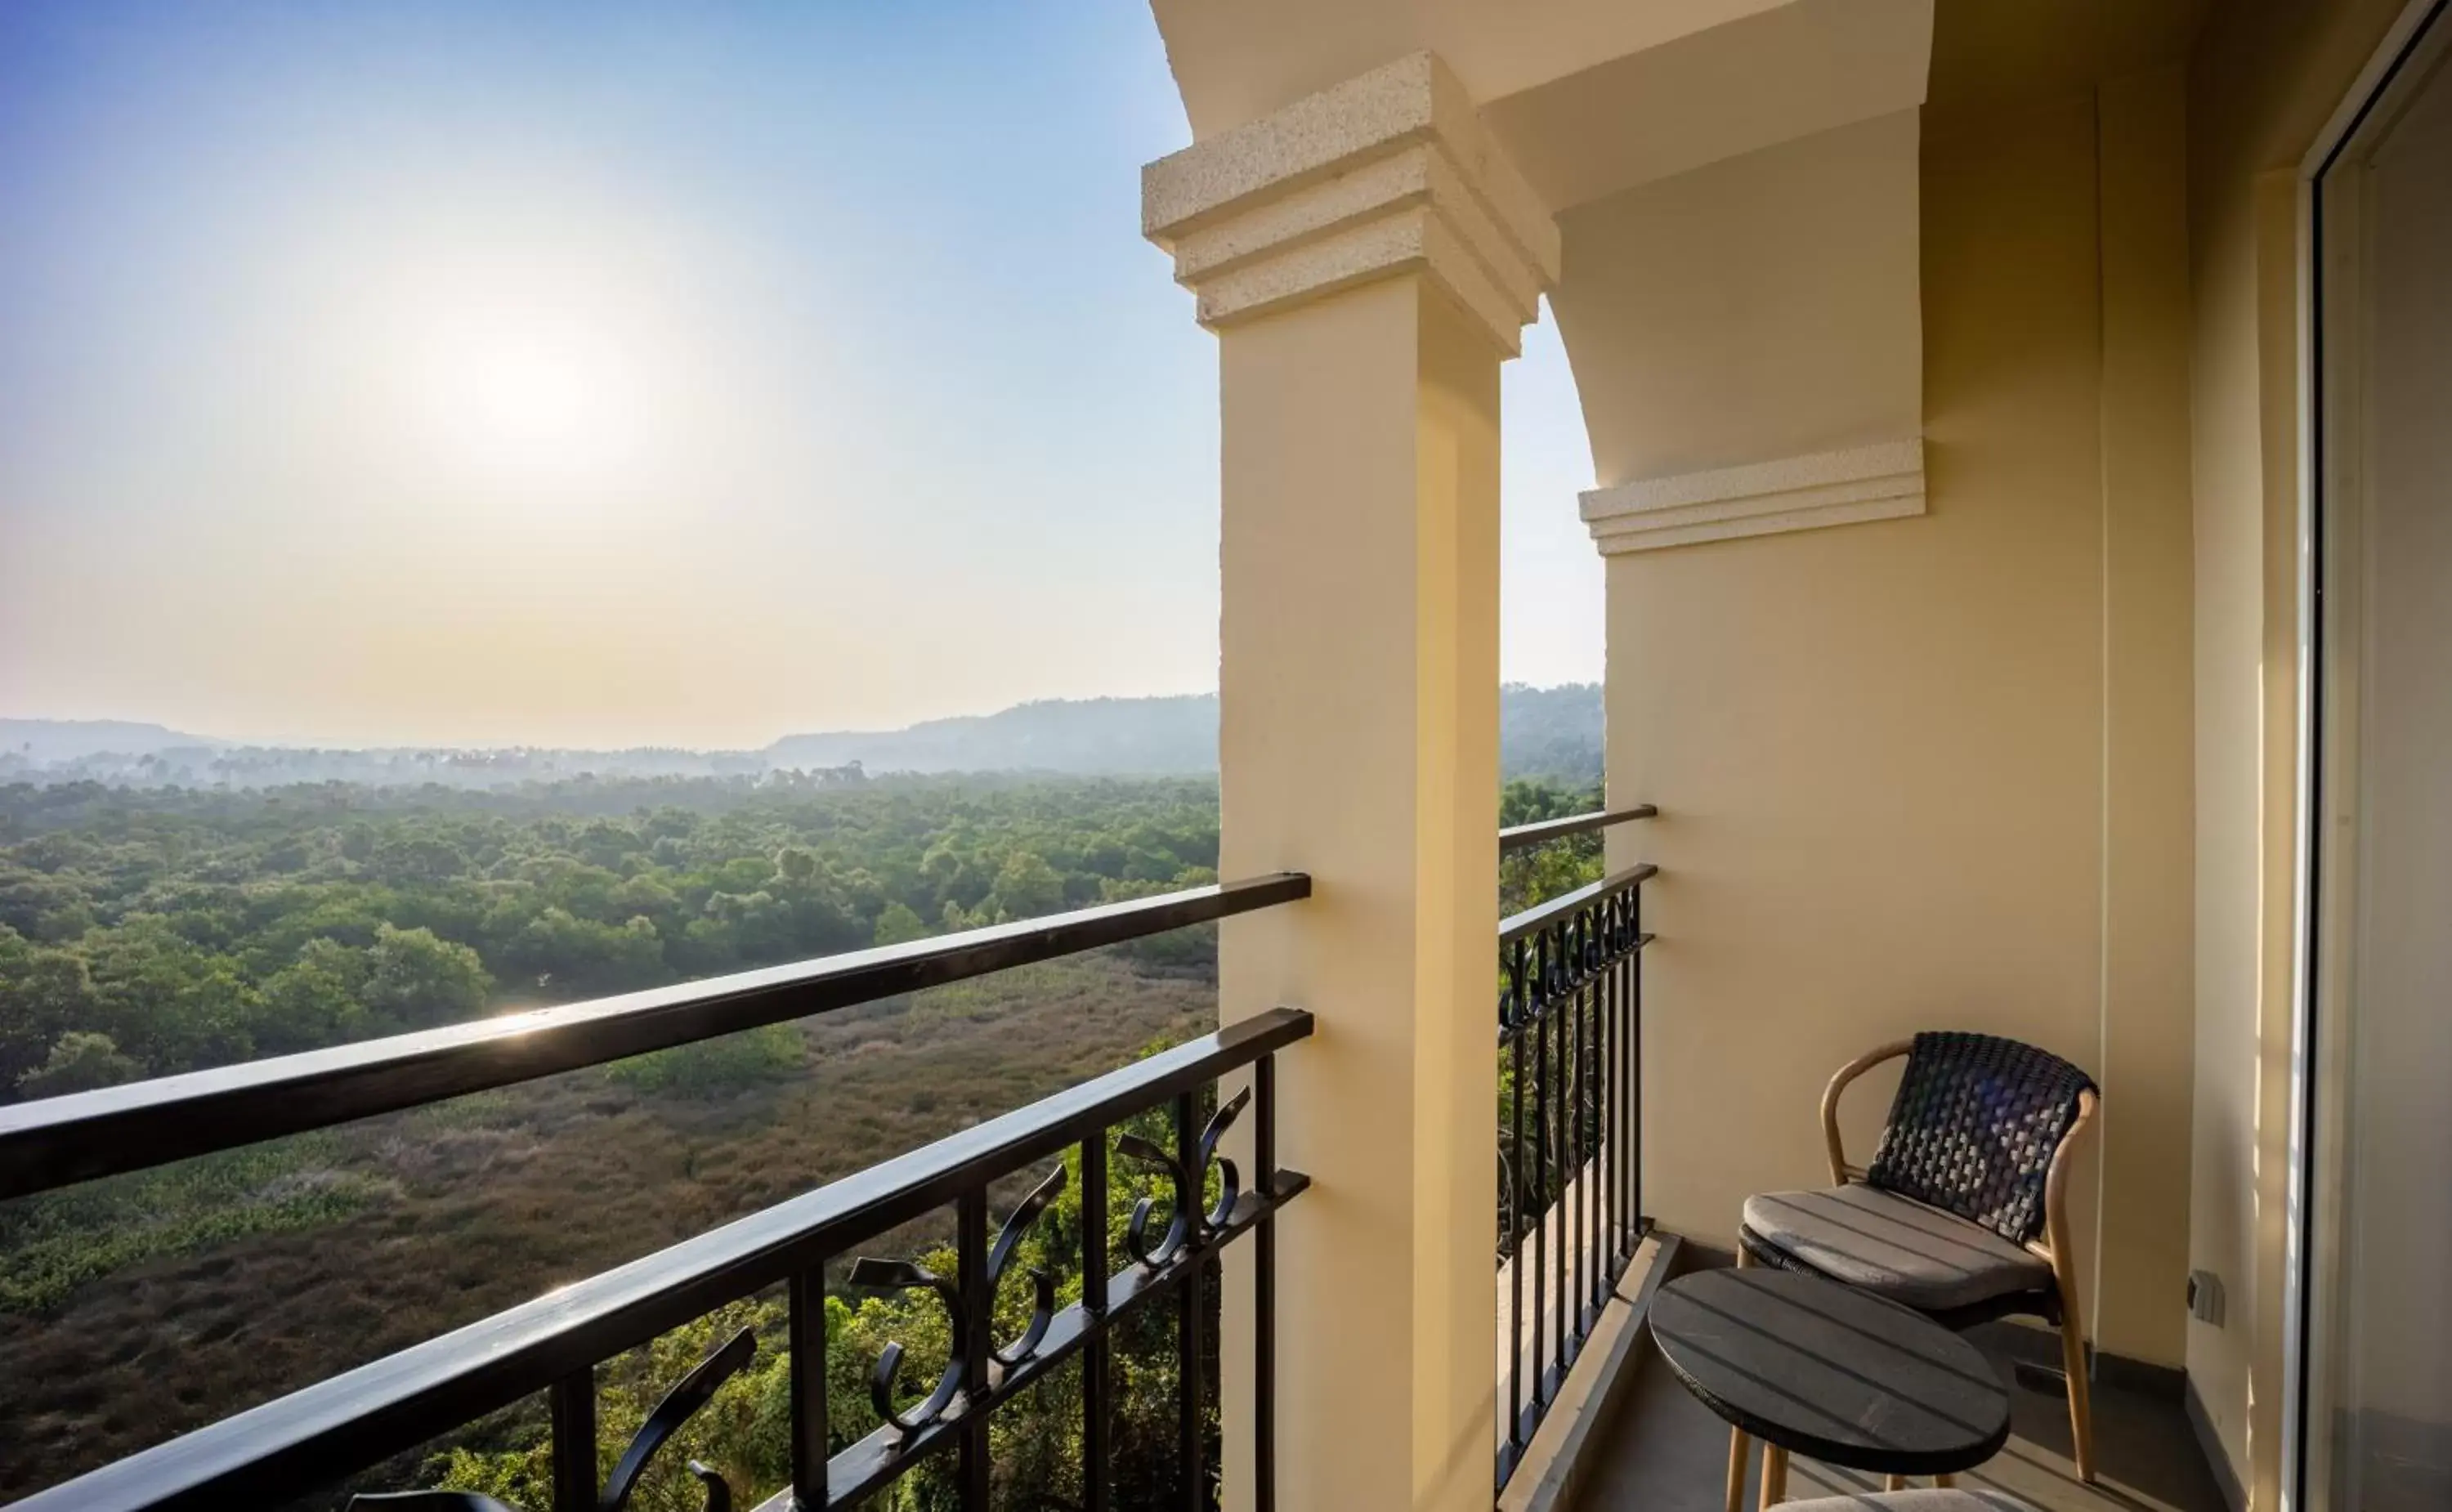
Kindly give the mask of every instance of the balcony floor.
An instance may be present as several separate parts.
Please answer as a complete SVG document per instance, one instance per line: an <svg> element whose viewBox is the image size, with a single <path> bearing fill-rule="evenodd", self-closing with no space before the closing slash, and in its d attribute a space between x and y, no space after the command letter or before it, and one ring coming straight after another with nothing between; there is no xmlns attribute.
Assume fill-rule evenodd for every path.
<svg viewBox="0 0 2452 1512"><path fill-rule="evenodd" d="M1990 1463L1958 1478L1961 1487L2007 1492L2047 1512L2227 1512L2178 1399L2098 1383L2094 1397L2099 1482L2090 1487L2076 1480L2064 1399L2022 1384L2003 1347L2011 1325L1992 1325L1970 1333L2012 1390L2012 1439ZM1594 1464L1574 1505L1581 1512L1723 1512L1729 1432L1724 1423L1688 1394L1653 1350L1646 1334L1625 1399L1593 1445ZM1881 1479L1799 1458L1790 1462L1790 1500L1879 1491ZM1745 1505L1754 1506L1760 1454L1753 1453Z"/></svg>

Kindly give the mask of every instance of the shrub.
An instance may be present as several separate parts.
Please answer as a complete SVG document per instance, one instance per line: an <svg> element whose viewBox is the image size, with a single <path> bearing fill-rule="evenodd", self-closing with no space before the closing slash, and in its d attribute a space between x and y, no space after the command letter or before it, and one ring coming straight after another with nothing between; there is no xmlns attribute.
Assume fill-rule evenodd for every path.
<svg viewBox="0 0 2452 1512"><path fill-rule="evenodd" d="M714 1097L746 1085L780 1079L798 1072L806 1061L806 1042L797 1026L780 1023L631 1058L605 1067L607 1078L638 1090L701 1097Z"/></svg>

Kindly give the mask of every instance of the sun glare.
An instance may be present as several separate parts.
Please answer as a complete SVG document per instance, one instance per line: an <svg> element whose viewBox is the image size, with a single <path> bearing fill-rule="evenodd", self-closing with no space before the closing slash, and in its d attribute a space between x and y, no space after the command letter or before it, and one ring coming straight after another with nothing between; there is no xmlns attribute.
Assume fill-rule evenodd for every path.
<svg viewBox="0 0 2452 1512"><path fill-rule="evenodd" d="M598 443L606 428L608 374L604 364L568 347L515 332L472 345L454 356L451 365L460 371L457 422L471 445L489 453L544 454L583 449Z"/></svg>
<svg viewBox="0 0 2452 1512"><path fill-rule="evenodd" d="M578 322L497 315L480 319L436 316L424 332L414 376L425 442L439 461L516 481L603 481L632 459L649 416L643 413L644 363L613 332Z"/></svg>

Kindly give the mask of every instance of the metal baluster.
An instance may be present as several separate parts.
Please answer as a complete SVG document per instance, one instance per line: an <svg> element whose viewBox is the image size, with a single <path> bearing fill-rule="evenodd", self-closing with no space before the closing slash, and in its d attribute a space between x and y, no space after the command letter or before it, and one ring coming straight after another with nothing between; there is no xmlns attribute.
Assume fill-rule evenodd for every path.
<svg viewBox="0 0 2452 1512"><path fill-rule="evenodd" d="M1627 1218L1622 1199L1625 1164L1623 1139L1624 1090L1621 1072L1625 1040L1619 972L1624 941L1617 895L1612 895L1604 914L1607 962L1602 1013L1608 1028L1602 1077L1607 1090L1607 1113L1603 1127L1609 1165L1606 1190L1609 1208L1608 1247L1612 1286L1622 1272L1626 1250Z"/></svg>
<svg viewBox="0 0 2452 1512"><path fill-rule="evenodd" d="M1614 1243L1621 1264L1631 1252L1634 1216L1628 1207L1629 1138L1628 1119L1629 1094L1625 1073L1631 1029L1628 1018L1625 972L1630 935L1626 926L1623 893L1611 902L1612 963L1610 969L1612 1036L1612 1147L1613 1150L1612 1199L1617 1208L1619 1221Z"/></svg>
<svg viewBox="0 0 2452 1512"><path fill-rule="evenodd" d="M1196 1216L1186 1236L1193 1254L1177 1294L1178 1333L1178 1461L1183 1478L1180 1504L1187 1512L1200 1512L1203 1473L1201 1396L1203 1365L1201 1344L1206 1262ZM1196 1096L1188 1091L1175 1099L1176 1159L1188 1177L1182 1198L1196 1214L1205 1203L1205 1172L1198 1156L1199 1119Z"/></svg>
<svg viewBox="0 0 2452 1512"><path fill-rule="evenodd" d="M1253 1420L1255 1445L1253 1503L1256 1512L1275 1512L1275 1482L1274 1444L1275 1365L1275 1297L1274 1212L1260 1221L1254 1236L1256 1327ZM1255 1155L1256 1188L1266 1201L1274 1198L1275 1188L1275 1074L1273 1055L1264 1055L1256 1063Z"/></svg>
<svg viewBox="0 0 2452 1512"><path fill-rule="evenodd" d="M1510 1046L1513 1073L1511 1162L1508 1176L1509 1247L1512 1291L1510 1306L1510 1408L1507 1425L1510 1444L1520 1454L1523 1443L1523 1314L1524 1286L1522 1196L1525 1172L1525 1103L1529 1091L1524 1073L1524 1055L1527 950L1521 937L1511 943L1511 973L1512 1020Z"/></svg>
<svg viewBox="0 0 2452 1512"><path fill-rule="evenodd" d="M594 1367L588 1365L554 1383L549 1393L554 1512L595 1512L599 1491Z"/></svg>
<svg viewBox="0 0 2452 1512"><path fill-rule="evenodd" d="M1570 1185L1561 1197L1572 1195L1572 1214L1561 1212L1562 1226L1572 1217L1572 1240L1569 1247L1572 1289L1564 1293L1569 1341L1579 1353L1583 1333L1582 1319L1586 1294L1586 1243L1583 1200L1586 1191L1583 1105L1587 1090L1585 1075L1588 941L1582 910L1567 925L1573 962L1570 1003L1569 1050L1572 1070L1568 1082L1567 1112L1570 1123L1566 1141ZM1562 1349L1562 1366L1571 1357Z"/></svg>
<svg viewBox="0 0 2452 1512"><path fill-rule="evenodd" d="M1601 1179L1599 1065L1600 1023L1599 1019L1600 983L1606 972L1600 964L1598 913L1587 909L1582 919L1587 963L1582 1007L1583 1041L1579 1061L1578 1133L1581 1144L1577 1216L1585 1231L1579 1249L1584 1269L1580 1279L1578 1341L1588 1336L1592 1305L1604 1267L1601 1248L1603 1242L1598 1200Z"/></svg>
<svg viewBox="0 0 2452 1512"><path fill-rule="evenodd" d="M1549 1172L1549 1134L1551 1005L1549 999L1551 944L1548 931L1542 931L1534 941L1536 982L1534 989L1536 1095L1535 1108L1533 1200L1531 1227L1533 1248L1532 1348L1528 1367L1536 1417L1545 1401L1543 1353L1549 1331L1543 1320L1547 1305Z"/></svg>
<svg viewBox="0 0 2452 1512"><path fill-rule="evenodd" d="M1554 1039L1556 1084L1556 1121L1550 1130L1553 1145L1555 1188L1548 1207L1557 1216L1558 1241L1553 1252L1555 1296L1552 1365L1562 1385L1568 1359L1568 1319L1574 1306L1569 1286L1570 1237L1564 1208L1570 1173L1565 1135L1570 1118L1572 1091L1567 1077L1568 1031L1572 1019L1572 997L1564 1001L1553 1000L1553 1008L1571 1022L1561 1024ZM1562 959L1566 952L1566 929L1563 922L1553 927L1554 951Z"/></svg>
<svg viewBox="0 0 2452 1512"><path fill-rule="evenodd" d="M1616 1091L1613 1106L1615 1161L1614 1194L1619 1218L1617 1241L1622 1271L1632 1253L1639 1217L1631 1205L1631 1181L1633 1156L1632 1090L1628 1071L1635 1030L1630 1013L1626 976L1631 941L1623 896L1612 901L1612 919L1618 953L1611 971L1615 1052L1612 1070Z"/></svg>
<svg viewBox="0 0 2452 1512"><path fill-rule="evenodd" d="M1592 1057L1595 1073L1595 1147L1593 1171L1596 1260L1592 1297L1597 1307L1614 1280L1613 1259L1615 1253L1613 1187L1615 1166L1612 1131L1612 1067L1611 933L1608 926L1608 899L1596 903L1593 913L1598 966L1593 974L1595 1041Z"/></svg>
<svg viewBox="0 0 2452 1512"><path fill-rule="evenodd" d="M965 1359L965 1396L959 1431L959 1500L964 1512L988 1512L990 1502L990 1449L986 1405L989 1391L988 1358L992 1330L992 1295L987 1273L988 1227L987 1196L984 1187L964 1193L957 1202L958 1280L963 1311L969 1322Z"/></svg>
<svg viewBox="0 0 2452 1512"><path fill-rule="evenodd" d="M1082 1361L1083 1452L1082 1471L1085 1512L1109 1512L1111 1437L1110 1365L1111 1346L1107 1331L1108 1289L1111 1269L1108 1244L1109 1188L1106 1129L1092 1130L1081 1146L1081 1235L1083 1278L1082 1304L1088 1335Z"/></svg>
<svg viewBox="0 0 2452 1512"><path fill-rule="evenodd" d="M827 1475L829 1419L826 1367L827 1336L823 1262L792 1276L787 1291L792 1483L799 1505L813 1512L829 1504Z"/></svg>
<svg viewBox="0 0 2452 1512"><path fill-rule="evenodd" d="M1628 1011L1630 1061L1629 1085L1630 1128L1629 1213L1638 1227L1643 1219L1641 1196L1642 1153L1641 1135L1641 1045L1643 1026L1642 1004L1641 895L1639 886L1630 891L1628 905L1630 955L1627 967L1630 1002Z"/></svg>

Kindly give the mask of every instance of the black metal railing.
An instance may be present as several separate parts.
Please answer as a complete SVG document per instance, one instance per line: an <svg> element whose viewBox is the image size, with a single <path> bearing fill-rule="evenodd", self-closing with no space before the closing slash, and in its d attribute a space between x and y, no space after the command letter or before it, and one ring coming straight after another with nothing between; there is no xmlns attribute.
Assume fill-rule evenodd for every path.
<svg viewBox="0 0 2452 1512"><path fill-rule="evenodd" d="M1640 1168L1641 996L1640 952L1651 937L1641 929L1640 887L1657 869L1642 863L1519 913L1500 924L1498 1181L1497 1244L1503 1347L1495 1480L1503 1489L1557 1395L1649 1226L1642 1214ZM1552 839L1654 814L1648 806L1525 827Z"/></svg>
<svg viewBox="0 0 2452 1512"><path fill-rule="evenodd" d="M1311 878L1288 872L610 997L0 1108L0 1200L304 1131L953 983L1308 897Z"/></svg>
<svg viewBox="0 0 2452 1512"><path fill-rule="evenodd" d="M598 1366L679 1327L777 1286L786 1290L791 1487L765 1502L763 1512L851 1506L950 1452L956 1501L968 1512L989 1506L988 1423L998 1409L1072 1360L1081 1362L1083 1509L1109 1507L1110 1338L1133 1315L1171 1299L1177 1315L1177 1494L1185 1508L1204 1504L1209 1283L1221 1246L1255 1235L1257 1505L1270 1506L1275 1212L1309 1182L1275 1166L1275 1053L1312 1032L1310 1013L1280 1008L1157 1054L731 1224L92 1471L17 1503L34 1512L271 1506L303 1497L544 1391L549 1402L553 1512L618 1508L674 1431L753 1357L759 1341L745 1329L709 1354L667 1394L600 1484L596 1422ZM1308 896L1308 877L1284 874L689 985L0 1109L0 1196L29 1193L914 991ZM858 1289L924 1288L943 1301L951 1347L932 1390L907 1407L895 1400L900 1347L887 1348L870 1381L880 1427L830 1454L825 1352L829 1266ZM1048 1276L1033 1272L1028 1321L1012 1340L995 1338L997 1298L1021 1240L1069 1176L1054 1166L989 1238L992 1188L1078 1149L1080 1299L1059 1309ZM855 1257L855 1250L949 1205L955 1209L954 1275L938 1276L908 1261ZM1111 1152L1159 1177L1161 1193L1134 1203L1121 1265L1108 1251ZM1248 1178L1216 1151L1219 1135L1248 1109L1255 1157ZM473 1509L495 1503L455 1491L365 1499L372 1506ZM729 1512L733 1492L717 1470L692 1463L709 1512ZM1154 1111L1166 1116L1172 1149L1123 1127Z"/></svg>
<svg viewBox="0 0 2452 1512"><path fill-rule="evenodd" d="M1655 817L1658 812L1652 804L1638 804L1622 809L1597 811L1503 828L1499 834L1499 850L1504 854L1574 835L1597 832L1623 822Z"/></svg>

